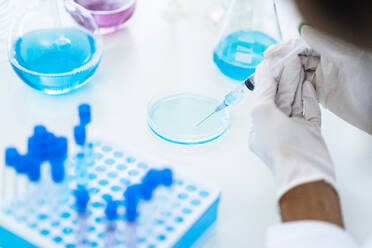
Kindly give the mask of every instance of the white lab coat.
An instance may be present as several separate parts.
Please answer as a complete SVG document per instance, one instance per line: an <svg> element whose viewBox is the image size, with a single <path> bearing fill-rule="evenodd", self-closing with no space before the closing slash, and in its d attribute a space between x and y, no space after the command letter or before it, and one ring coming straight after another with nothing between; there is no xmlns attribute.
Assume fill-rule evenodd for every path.
<svg viewBox="0 0 372 248"><path fill-rule="evenodd" d="M362 248L372 248L372 241L362 246L357 243L349 233L343 229L335 225L329 223L318 221L297 221L295 222L289 222L270 227L267 232L267 239L266 248Z"/></svg>

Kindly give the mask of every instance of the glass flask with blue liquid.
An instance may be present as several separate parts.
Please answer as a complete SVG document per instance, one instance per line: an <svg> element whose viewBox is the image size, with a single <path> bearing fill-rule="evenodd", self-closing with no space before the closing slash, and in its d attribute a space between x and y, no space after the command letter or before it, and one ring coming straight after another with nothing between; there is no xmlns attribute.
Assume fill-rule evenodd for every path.
<svg viewBox="0 0 372 248"><path fill-rule="evenodd" d="M9 60L14 70L17 74L25 83L34 88L45 93L54 95L67 93L84 85L91 79L97 68L100 62L102 54L102 42L98 27L90 13L72 0L39 0L24 12L17 20L10 33L8 48L8 52Z"/></svg>
<svg viewBox="0 0 372 248"><path fill-rule="evenodd" d="M282 37L277 14L275 0L232 0L228 9L218 42L214 50L213 57L215 63L222 73L231 78L240 81L244 80L254 73L257 66L264 58L264 53L266 49L280 41Z"/></svg>

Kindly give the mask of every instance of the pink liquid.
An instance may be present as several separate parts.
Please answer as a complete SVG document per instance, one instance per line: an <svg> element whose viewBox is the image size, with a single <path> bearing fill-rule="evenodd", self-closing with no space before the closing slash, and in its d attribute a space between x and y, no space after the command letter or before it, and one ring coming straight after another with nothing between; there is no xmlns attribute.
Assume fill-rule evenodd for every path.
<svg viewBox="0 0 372 248"><path fill-rule="evenodd" d="M116 31L122 28L125 22L132 16L135 9L135 0L76 0L74 1L90 11L94 18L102 33L111 33Z"/></svg>

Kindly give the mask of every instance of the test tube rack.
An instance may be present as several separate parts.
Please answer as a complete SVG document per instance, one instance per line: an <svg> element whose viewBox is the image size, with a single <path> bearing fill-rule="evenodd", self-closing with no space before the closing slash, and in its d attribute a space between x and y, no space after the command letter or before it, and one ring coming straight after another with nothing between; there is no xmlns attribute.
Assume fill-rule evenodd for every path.
<svg viewBox="0 0 372 248"><path fill-rule="evenodd" d="M140 182L149 169L165 167L153 160L145 158L127 150L118 150L111 146L95 140L93 144L92 162L87 169L87 188L90 198L85 214L80 214L76 209L74 194L78 180L75 174L76 155L66 160L66 182L64 191L68 191L68 198L51 207L47 202L38 201L30 208L31 202L13 202L0 213L0 247L7 248L20 247L24 248L45 247L49 248L100 247L133 247L156 248L167 247L182 248L198 246L212 230L217 218L217 212L220 199L220 193L217 189L183 177L176 172L172 187L162 187L155 192L151 200L140 203L138 219L134 222L128 222L125 218L125 208L120 204L118 208L118 218L114 221L106 219L105 208L108 199L120 199L127 187ZM58 195L48 194L49 197L58 199ZM41 189L39 194L44 194L45 189Z"/></svg>

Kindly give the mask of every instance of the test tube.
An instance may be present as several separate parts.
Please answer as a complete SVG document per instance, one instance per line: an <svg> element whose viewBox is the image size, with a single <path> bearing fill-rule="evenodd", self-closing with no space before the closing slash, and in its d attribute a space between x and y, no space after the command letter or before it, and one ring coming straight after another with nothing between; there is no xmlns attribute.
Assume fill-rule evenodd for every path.
<svg viewBox="0 0 372 248"><path fill-rule="evenodd" d="M1 200L2 198L1 206L2 210L6 210L14 199L14 193L18 191L16 190L17 186L16 182L17 183L15 170L14 168L19 159L20 155L17 150L18 149L12 148L7 148L5 152L5 164L2 169L2 189ZM10 187L11 183L13 183L13 187Z"/></svg>
<svg viewBox="0 0 372 248"><path fill-rule="evenodd" d="M15 199L13 202L13 208L15 212L15 217L20 220L24 220L26 219L26 215L27 207L26 209L27 195L28 181L27 174L29 173L30 163L31 161L28 155L21 155L18 162L15 167L17 173L15 185L16 186Z"/></svg>
<svg viewBox="0 0 372 248"><path fill-rule="evenodd" d="M76 238L78 245L77 247L86 246L84 245L88 243L87 231L88 227L87 218L87 209L88 203L90 199L89 193L84 185L77 185L77 189L74 191L75 201L76 199L75 204L77 212L77 224L78 226L76 234Z"/></svg>
<svg viewBox="0 0 372 248"><path fill-rule="evenodd" d="M29 181L30 181L28 185L26 197L27 199L28 210L26 211L33 213L38 209L38 205L40 200L40 183L41 177L40 164L35 161L34 162L29 170L28 177ZM37 221L37 218L35 214L28 214L28 218L27 220L29 224L32 224Z"/></svg>
<svg viewBox="0 0 372 248"><path fill-rule="evenodd" d="M75 174L77 182L78 185L82 185L87 186L88 181L87 172L87 165L84 153L79 152L76 156Z"/></svg>
<svg viewBox="0 0 372 248"><path fill-rule="evenodd" d="M89 142L85 147L85 152L84 152L86 155L86 166L89 167L93 166L94 164L95 159L94 156L95 152L94 154L94 146L92 142Z"/></svg>
<svg viewBox="0 0 372 248"><path fill-rule="evenodd" d="M108 248L115 247L118 241L116 235L117 230L117 226L116 221L118 217L118 202L111 199L107 200L107 205L105 210L106 220L106 227L105 244L105 248Z"/></svg>

